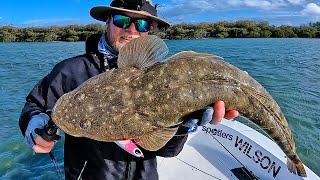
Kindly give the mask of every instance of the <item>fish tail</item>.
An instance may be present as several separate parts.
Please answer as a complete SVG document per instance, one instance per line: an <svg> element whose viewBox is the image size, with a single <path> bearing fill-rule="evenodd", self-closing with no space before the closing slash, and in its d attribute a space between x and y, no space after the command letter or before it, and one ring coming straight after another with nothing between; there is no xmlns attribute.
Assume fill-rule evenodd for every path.
<svg viewBox="0 0 320 180"><path fill-rule="evenodd" d="M290 172L296 174L297 170L295 165L296 164L292 162L294 161L291 161L288 157L287 162L287 167L289 171Z"/></svg>
<svg viewBox="0 0 320 180"><path fill-rule="evenodd" d="M303 163L300 161L296 163L295 163L289 159L287 161L287 167L289 171L290 172L296 174L297 174L302 177L307 177L307 176Z"/></svg>
<svg viewBox="0 0 320 180"><path fill-rule="evenodd" d="M298 175L303 177L307 177L307 175L303 164L301 161L295 164L297 171Z"/></svg>

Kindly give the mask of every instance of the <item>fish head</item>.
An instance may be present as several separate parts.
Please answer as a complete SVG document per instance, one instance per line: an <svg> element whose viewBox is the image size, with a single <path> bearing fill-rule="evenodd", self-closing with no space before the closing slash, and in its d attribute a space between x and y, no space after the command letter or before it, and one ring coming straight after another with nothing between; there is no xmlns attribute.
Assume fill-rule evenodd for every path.
<svg viewBox="0 0 320 180"><path fill-rule="evenodd" d="M72 132L72 135L77 137L82 135L80 134L82 133L77 133L80 127L77 127L77 124L79 124L74 122L78 121L74 115L73 114L73 107L72 109L73 104L71 103L70 102L70 94L67 93L60 97L56 103L52 111L51 117L53 121L59 128L60 129L66 133L68 133Z"/></svg>

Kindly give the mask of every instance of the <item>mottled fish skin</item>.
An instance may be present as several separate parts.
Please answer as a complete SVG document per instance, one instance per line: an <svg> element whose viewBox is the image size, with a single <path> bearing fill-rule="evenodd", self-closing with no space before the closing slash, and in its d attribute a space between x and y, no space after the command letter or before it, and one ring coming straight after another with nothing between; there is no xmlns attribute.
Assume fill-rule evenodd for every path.
<svg viewBox="0 0 320 180"><path fill-rule="evenodd" d="M176 54L161 63L146 67L138 65L125 66L126 62L118 69L104 73L93 78L80 86L75 90L61 97L55 106L53 113L53 120L64 132L76 136L83 136L102 141L112 141L130 139L140 139L139 145L149 150L156 150L162 147L174 134L177 130L169 128L182 122L183 117L212 103L221 100L225 102L226 110L237 109L240 114L259 126L276 142L288 157L288 168L290 172L297 172L301 176L306 176L303 165L297 154L291 132L286 120L279 106L269 93L255 80L245 72L223 61L217 60L215 55L202 54L188 51ZM130 55L135 56L128 52L124 52Z"/></svg>
<svg viewBox="0 0 320 180"><path fill-rule="evenodd" d="M118 69L113 71L104 72L101 76L96 76L80 86L73 91L62 96L56 104L52 116L52 118L59 127L61 129L66 133L76 136L84 136L98 140L109 140L107 141L123 140L143 135L143 129L150 129L151 127L150 123L142 118L138 118L142 121L137 120L138 113L132 112L134 103L130 91L128 91L127 81L142 73L142 71L136 68L127 67L129 68Z"/></svg>

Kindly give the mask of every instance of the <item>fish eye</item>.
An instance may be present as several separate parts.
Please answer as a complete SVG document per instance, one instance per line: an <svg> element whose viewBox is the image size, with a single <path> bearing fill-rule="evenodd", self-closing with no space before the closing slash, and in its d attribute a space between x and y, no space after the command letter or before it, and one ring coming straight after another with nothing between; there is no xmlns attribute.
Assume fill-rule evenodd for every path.
<svg viewBox="0 0 320 180"><path fill-rule="evenodd" d="M91 126L91 122L90 121L86 119L86 120L80 122L80 128L85 129L89 129Z"/></svg>

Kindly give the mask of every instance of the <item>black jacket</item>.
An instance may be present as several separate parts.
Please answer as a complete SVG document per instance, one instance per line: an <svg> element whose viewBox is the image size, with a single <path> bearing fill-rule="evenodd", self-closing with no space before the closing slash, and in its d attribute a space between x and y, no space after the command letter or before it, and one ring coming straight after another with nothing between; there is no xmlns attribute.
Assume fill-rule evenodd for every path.
<svg viewBox="0 0 320 180"><path fill-rule="evenodd" d="M156 156L172 157L177 155L181 150L187 138L186 134L188 129L180 126L177 134L182 134L182 136L175 136L168 142L166 146L156 152L152 152L142 149L145 158L138 158L131 155L112 142L101 142L85 138L78 138L65 134L64 153L64 161L65 175L66 179L77 179L86 161L87 163L82 174L82 179L92 179L96 180L103 179L111 180L132 179L147 179L149 180L158 179ZM100 60L94 56L87 54L68 59L58 63L48 75L37 84L26 98L26 102L21 114L19 121L19 125L24 136L28 124L32 116L47 111L45 110L52 109L58 98L64 94L71 91L88 79L103 72L105 68Z"/></svg>

